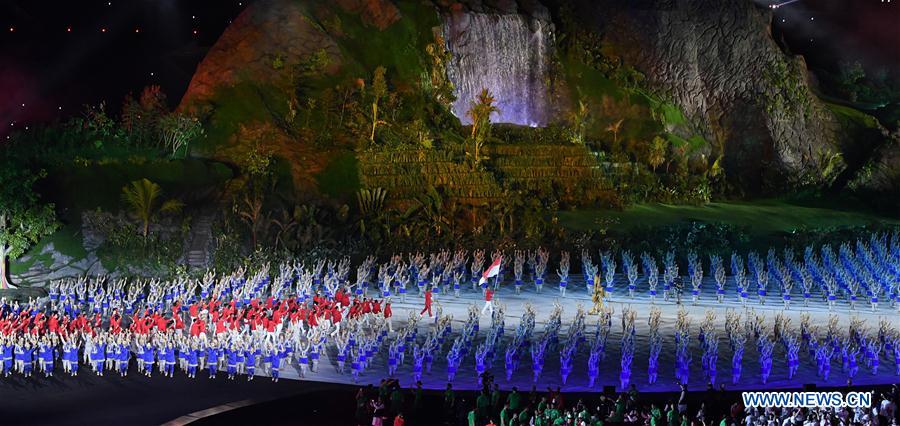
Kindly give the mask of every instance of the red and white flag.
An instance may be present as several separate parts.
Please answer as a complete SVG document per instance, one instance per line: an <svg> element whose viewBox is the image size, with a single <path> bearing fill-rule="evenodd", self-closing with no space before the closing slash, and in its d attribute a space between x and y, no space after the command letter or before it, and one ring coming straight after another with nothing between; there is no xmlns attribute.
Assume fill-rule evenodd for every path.
<svg viewBox="0 0 900 426"><path fill-rule="evenodd" d="M490 278L498 275L500 271L500 267L502 260L502 256L498 256L493 262L484 272L480 280L479 279L479 284L484 284Z"/></svg>

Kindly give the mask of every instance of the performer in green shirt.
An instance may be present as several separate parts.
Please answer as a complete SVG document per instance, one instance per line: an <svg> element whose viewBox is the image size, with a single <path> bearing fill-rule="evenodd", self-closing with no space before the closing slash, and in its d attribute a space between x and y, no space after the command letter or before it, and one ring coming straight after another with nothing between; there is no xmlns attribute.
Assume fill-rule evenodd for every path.
<svg viewBox="0 0 900 426"><path fill-rule="evenodd" d="M508 395L507 400L507 404L508 402L510 408L513 412L517 412L520 408L521 396L517 391L517 387L513 387L512 392Z"/></svg>
<svg viewBox="0 0 900 426"><path fill-rule="evenodd" d="M650 411L650 426L661 426L662 414L660 410L655 403L652 403Z"/></svg>
<svg viewBox="0 0 900 426"><path fill-rule="evenodd" d="M476 400L477 414L479 421L486 421L490 416L490 404L491 400L486 392L482 391Z"/></svg>
<svg viewBox="0 0 900 426"><path fill-rule="evenodd" d="M510 416L512 412L510 409L509 403L506 403L500 412L500 426L509 426L510 420Z"/></svg>

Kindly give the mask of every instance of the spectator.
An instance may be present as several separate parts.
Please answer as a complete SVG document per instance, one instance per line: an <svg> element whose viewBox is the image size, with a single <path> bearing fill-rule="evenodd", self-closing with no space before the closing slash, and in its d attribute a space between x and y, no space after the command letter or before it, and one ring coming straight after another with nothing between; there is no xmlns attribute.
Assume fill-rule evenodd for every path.
<svg viewBox="0 0 900 426"><path fill-rule="evenodd" d="M413 407L413 413L414 419L418 420L421 413L421 409L423 401L423 395L422 382L417 380L416 385L416 389L414 390Z"/></svg>
<svg viewBox="0 0 900 426"><path fill-rule="evenodd" d="M483 390L482 391L476 400L476 414L478 422L481 423L485 421L490 417L491 399L488 394L488 393Z"/></svg>
<svg viewBox="0 0 900 426"><path fill-rule="evenodd" d="M687 385L682 383L680 386L681 391L680 396L678 402L678 413L684 415L687 411Z"/></svg>
<svg viewBox="0 0 900 426"><path fill-rule="evenodd" d="M501 410L499 415L500 421L500 426L510 426L510 419L513 414L512 410L510 410L510 404L507 402Z"/></svg>
<svg viewBox="0 0 900 426"><path fill-rule="evenodd" d="M666 418L668 426L678 426L677 421L677 417L674 404L670 401L667 405L666 410Z"/></svg>
<svg viewBox="0 0 900 426"><path fill-rule="evenodd" d="M393 390L390 394L391 410L392 413L400 413L403 405L404 399L399 386L394 386Z"/></svg>
<svg viewBox="0 0 900 426"><path fill-rule="evenodd" d="M633 382L630 386L629 393L629 399L634 402L636 403L638 401L639 393L634 383Z"/></svg>
<svg viewBox="0 0 900 426"><path fill-rule="evenodd" d="M517 387L513 386L511 393L507 396L507 402L511 411L518 412L520 408L521 396L518 392Z"/></svg>
<svg viewBox="0 0 900 426"><path fill-rule="evenodd" d="M455 405L455 394L452 388L452 384L448 382L444 395L444 405L445 417L449 420L453 418L454 411Z"/></svg>
<svg viewBox="0 0 900 426"><path fill-rule="evenodd" d="M405 424L405 419L402 413L398 413L394 419L393 426L404 426Z"/></svg>
<svg viewBox="0 0 900 426"><path fill-rule="evenodd" d="M373 413L372 426L383 426L385 419L385 408L383 403L379 399L375 399L370 402L371 408Z"/></svg>
<svg viewBox="0 0 900 426"><path fill-rule="evenodd" d="M879 415L880 419L879 420L881 425L891 424L891 422L895 420L896 405L890 398L888 394L882 392L882 399L880 405Z"/></svg>
<svg viewBox="0 0 900 426"><path fill-rule="evenodd" d="M662 418L662 414L656 403L652 403L650 411L650 426L661 426Z"/></svg>
<svg viewBox="0 0 900 426"><path fill-rule="evenodd" d="M494 388L490 398L490 410L491 416L498 414L501 407L500 404L501 398L501 394L499 386L500 385L494 384Z"/></svg>

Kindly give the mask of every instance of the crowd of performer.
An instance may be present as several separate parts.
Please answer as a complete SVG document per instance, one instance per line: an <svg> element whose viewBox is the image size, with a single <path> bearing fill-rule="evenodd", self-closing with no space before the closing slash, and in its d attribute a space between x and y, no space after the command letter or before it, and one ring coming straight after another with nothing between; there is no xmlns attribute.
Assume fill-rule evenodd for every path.
<svg viewBox="0 0 900 426"><path fill-rule="evenodd" d="M0 300L0 350L3 356L2 373L7 376L15 371L27 377L37 373L52 377L60 365L65 374L77 375L84 365L98 375L113 374L127 375L132 365L140 374L174 376L176 367L190 378L204 372L213 378L222 373L233 379L242 374L252 381L259 368L276 382L287 364L297 365L301 373L316 371L327 341L353 343L354 365L362 369L366 366L356 360L388 334L392 315L391 301L350 294L347 288L334 286L335 291L325 294L315 286L311 273L294 274L294 270L285 266L275 279L270 279L267 267L250 276L241 270L220 278L210 272L200 282L131 282L96 279L65 280L51 283L48 303L32 300L24 304Z"/></svg>
<svg viewBox="0 0 900 426"><path fill-rule="evenodd" d="M565 335L560 337L562 306L554 306L539 338L534 336L535 311L527 306L511 340L504 346L504 308L494 302L510 264L514 291L520 293L527 278L541 292L551 256L546 249L510 253L460 250L392 257L379 264L372 256L360 262L352 278L350 258L241 269L223 275L210 272L200 279L134 280L100 277L52 281L48 299L23 303L0 300L0 367L4 373L53 375L60 363L64 372L75 375L85 366L97 374L127 374L133 364L140 374L173 376L176 368L190 377L226 375L231 379L265 374L277 381L286 367L295 367L301 376L318 371L321 356L331 354L341 374L348 368L356 381L377 358L386 355L388 373L394 375L409 357L415 380L431 370L434 359L447 359L447 379L452 382L461 364L473 353L477 373L491 370L493 360L503 358L508 381L517 370L524 353L529 353L535 382L543 374L546 353L559 353L563 383L573 371L573 360L582 347L590 348L587 369L592 387L605 354L614 312L605 307L594 311L601 316L593 333L587 329L585 312L579 308ZM756 284L759 303L765 303L767 283L778 282L786 310L794 283L802 285L805 304L815 290L830 309L842 293L852 310L859 292L865 291L874 310L882 294L891 303L900 299L900 235L875 234L867 241L841 245L837 254L828 246L806 249L800 262L790 250L765 256L731 254L731 271L737 300L746 305L751 277ZM876 333L857 320L844 333L833 319L826 330L802 320L798 334L782 316L774 318L774 328L762 327L765 319L749 310L743 321L732 312L726 319L725 330L732 353L732 381L737 383L742 377L742 358L746 342L756 343L760 376L764 384L772 372L773 347L783 345L790 378L796 373L801 349L816 363L818 375L828 381L832 360L839 359L851 379L862 364L876 374L883 354L894 361L900 375L900 336L891 321L882 321ZM598 265L587 250L581 255L581 275L590 295L599 287L618 298L635 297L639 275L646 282L651 302L656 302L658 283L663 301L680 297L678 264L672 251L664 256L662 273L654 256L641 254L642 276L631 253L600 252ZM692 358L690 320L681 310L675 323L675 376L678 383L688 383ZM697 337L703 351L701 365L705 379L716 382L719 338L714 327L715 312L708 312ZM458 333L452 333L453 315L444 315L436 298L457 297L470 285L484 301L483 309L471 306ZM622 314L620 387L629 387L635 356L635 312L627 308ZM650 308L648 378L652 385L659 374L658 358L664 338L659 333L660 311ZM696 254L689 254L686 264L694 302L702 293L704 264ZM410 289L423 300L424 307L397 322L393 319L391 300L406 301ZM717 284L716 301L723 301L727 279L722 260L712 255L707 267ZM557 272L560 294L564 296L572 271L569 252L560 253ZM616 257L620 259L628 295L618 290ZM490 323L485 340L478 337L480 320L488 314ZM435 319L420 338L419 318L427 316Z"/></svg>

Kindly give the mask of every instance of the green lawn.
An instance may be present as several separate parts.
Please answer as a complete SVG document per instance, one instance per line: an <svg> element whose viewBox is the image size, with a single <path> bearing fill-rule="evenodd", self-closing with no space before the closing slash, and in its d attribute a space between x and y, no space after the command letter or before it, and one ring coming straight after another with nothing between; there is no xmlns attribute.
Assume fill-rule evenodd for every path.
<svg viewBox="0 0 900 426"><path fill-rule="evenodd" d="M828 109L834 113L837 114L840 119L848 120L862 127L869 128L878 128L878 123L876 118L866 113L856 109L842 105L826 102L825 104Z"/></svg>
<svg viewBox="0 0 900 426"><path fill-rule="evenodd" d="M614 210L583 210L559 212L559 222L570 229L582 231L595 229L612 219L610 227L616 230L626 231L640 227L669 225L684 221L718 222L738 226L747 227L749 232L756 235L765 235L809 228L840 227L860 226L878 223L900 225L900 219L884 218L863 212L801 206L778 200L762 200L753 202L714 202L702 206L657 204L642 204L631 206L622 211Z"/></svg>
<svg viewBox="0 0 900 426"><path fill-rule="evenodd" d="M52 256L49 254L38 254L39 250L36 252L29 251L30 258L25 261L12 261L9 265L9 273L13 275L21 274L26 272L33 266L38 263L42 263L45 267L52 264ZM43 244L39 248L43 249Z"/></svg>
<svg viewBox="0 0 900 426"><path fill-rule="evenodd" d="M61 227L54 233L41 240L25 254L31 257L26 261L14 261L10 262L10 273L17 274L23 273L33 266L38 262L43 263L45 267L49 267L53 262L51 254L40 254L48 244L52 243L55 250L62 254L73 258L73 262L86 257L87 253L83 246L83 241L80 232L80 220L79 223L66 224Z"/></svg>

